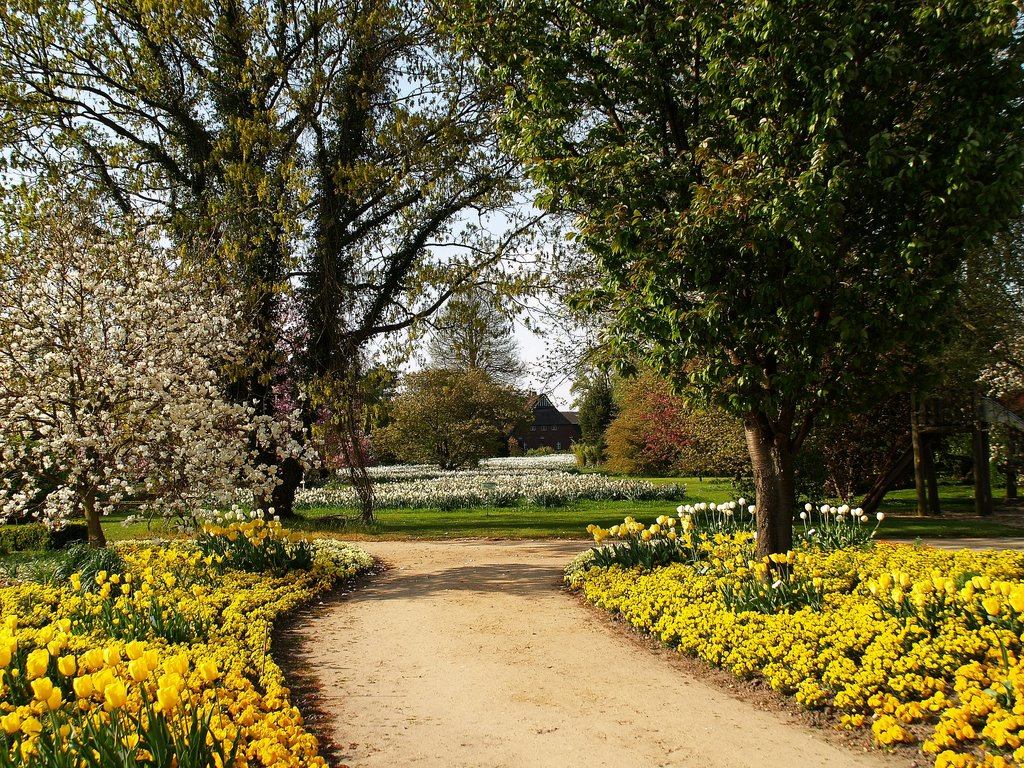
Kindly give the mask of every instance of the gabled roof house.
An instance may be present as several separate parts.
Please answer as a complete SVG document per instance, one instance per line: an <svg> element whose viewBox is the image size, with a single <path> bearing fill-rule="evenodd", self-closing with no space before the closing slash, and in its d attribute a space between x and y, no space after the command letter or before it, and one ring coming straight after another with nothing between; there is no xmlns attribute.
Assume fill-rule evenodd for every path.
<svg viewBox="0 0 1024 768"><path fill-rule="evenodd" d="M526 427L517 429L513 434L523 449L535 449L549 446L555 450L568 450L571 444L580 440L581 432L578 421L578 413L574 411L561 411L551 402L547 395L541 394L533 396L531 403L533 414L533 422Z"/></svg>

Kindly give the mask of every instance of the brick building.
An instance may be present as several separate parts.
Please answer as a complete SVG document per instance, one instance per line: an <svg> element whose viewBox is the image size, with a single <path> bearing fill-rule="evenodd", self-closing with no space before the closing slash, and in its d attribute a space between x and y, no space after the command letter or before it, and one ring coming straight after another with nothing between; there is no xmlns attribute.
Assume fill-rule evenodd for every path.
<svg viewBox="0 0 1024 768"><path fill-rule="evenodd" d="M535 449L543 447L550 447L557 451L569 450L571 444L580 440L581 432L578 420L578 413L573 411L561 411L553 405L546 395L541 394L534 397L532 404L533 421L528 427L517 429L513 434L523 449Z"/></svg>

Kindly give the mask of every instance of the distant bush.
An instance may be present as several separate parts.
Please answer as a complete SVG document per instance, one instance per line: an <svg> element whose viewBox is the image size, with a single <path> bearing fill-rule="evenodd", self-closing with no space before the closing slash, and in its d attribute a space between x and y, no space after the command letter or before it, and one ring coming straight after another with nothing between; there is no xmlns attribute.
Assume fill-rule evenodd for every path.
<svg viewBox="0 0 1024 768"><path fill-rule="evenodd" d="M581 468L598 466L604 459L604 451L601 445L582 443L573 443L572 450L577 466Z"/></svg>
<svg viewBox="0 0 1024 768"><path fill-rule="evenodd" d="M50 530L44 523L32 523L0 525L0 556L18 552L36 552L52 549L61 549L75 543L88 541L87 528L85 522L74 522L67 524L58 530Z"/></svg>
<svg viewBox="0 0 1024 768"><path fill-rule="evenodd" d="M50 544L50 532L43 523L31 523L15 525L0 525L0 555L6 555L16 552L39 551L47 549Z"/></svg>
<svg viewBox="0 0 1024 768"><path fill-rule="evenodd" d="M549 446L543 446L541 447L527 450L526 456L534 457L554 455L556 453L555 449Z"/></svg>
<svg viewBox="0 0 1024 768"><path fill-rule="evenodd" d="M615 473L632 474L732 477L749 473L749 460L742 426L738 420L717 409L701 409L686 405L685 399L672 394L666 381L650 372L645 372L640 377L623 385L619 393L619 412L605 433L607 468Z"/></svg>

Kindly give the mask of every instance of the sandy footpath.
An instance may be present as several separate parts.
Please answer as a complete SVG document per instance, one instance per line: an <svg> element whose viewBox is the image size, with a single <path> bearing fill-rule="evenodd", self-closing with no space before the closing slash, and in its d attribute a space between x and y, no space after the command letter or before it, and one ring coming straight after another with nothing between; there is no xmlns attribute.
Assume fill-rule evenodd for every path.
<svg viewBox="0 0 1024 768"><path fill-rule="evenodd" d="M857 753L780 711L768 711L690 675L580 603L561 588L561 567L586 544L578 541L465 541L443 542L367 542L365 548L392 567L342 600L330 601L305 615L290 660L319 683L322 711L328 712L341 763L356 768L431 766L450 768L536 768L690 766L733 768L883 766L906 766L908 761L879 753Z"/></svg>

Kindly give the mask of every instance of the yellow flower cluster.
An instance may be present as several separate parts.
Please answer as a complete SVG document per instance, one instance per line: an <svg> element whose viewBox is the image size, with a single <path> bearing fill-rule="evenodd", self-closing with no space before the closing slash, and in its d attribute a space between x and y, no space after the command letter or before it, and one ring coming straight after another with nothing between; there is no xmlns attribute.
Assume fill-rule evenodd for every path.
<svg viewBox="0 0 1024 768"><path fill-rule="evenodd" d="M289 531L278 521L256 517L246 521L236 521L224 526L216 523L207 523L202 526L202 532L215 536L223 536L233 543L239 536L243 536L252 544L257 547L269 540L288 541L294 543L302 542L306 540L301 534Z"/></svg>
<svg viewBox="0 0 1024 768"><path fill-rule="evenodd" d="M806 550L775 557L771 569L750 560L750 535L699 535L702 560L653 568L595 567L591 552L567 570L567 582L597 606L620 614L632 624L684 652L744 676L759 676L808 707L834 707L844 728L870 728L879 744L917 743L936 758L936 765L1024 765L1024 664L1020 663L1024 625L1024 554L1017 552L952 552L881 543L871 548L824 551ZM722 596L739 579L765 578L768 590L778 568L788 569L788 578L811 585L820 597L819 605L769 612L730 610Z"/></svg>
<svg viewBox="0 0 1024 768"><path fill-rule="evenodd" d="M299 712L291 705L282 672L270 656L270 628L274 618L310 599L340 578L354 575L372 565L368 555L354 546L325 541L313 543L316 555L312 569L275 576L237 571L217 572L193 544L126 544L118 548L128 567L124 575L98 573L95 592L83 592L77 573L67 585L15 584L0 590L0 765L101 765L107 750L134 755L131 759L184 766L174 746L206 744L210 765L259 766L324 765L315 737L304 730ZM143 607L163 605L164 613L147 613L152 622L145 637L129 639L117 630ZM158 623L172 615L197 630L184 641Z"/></svg>

